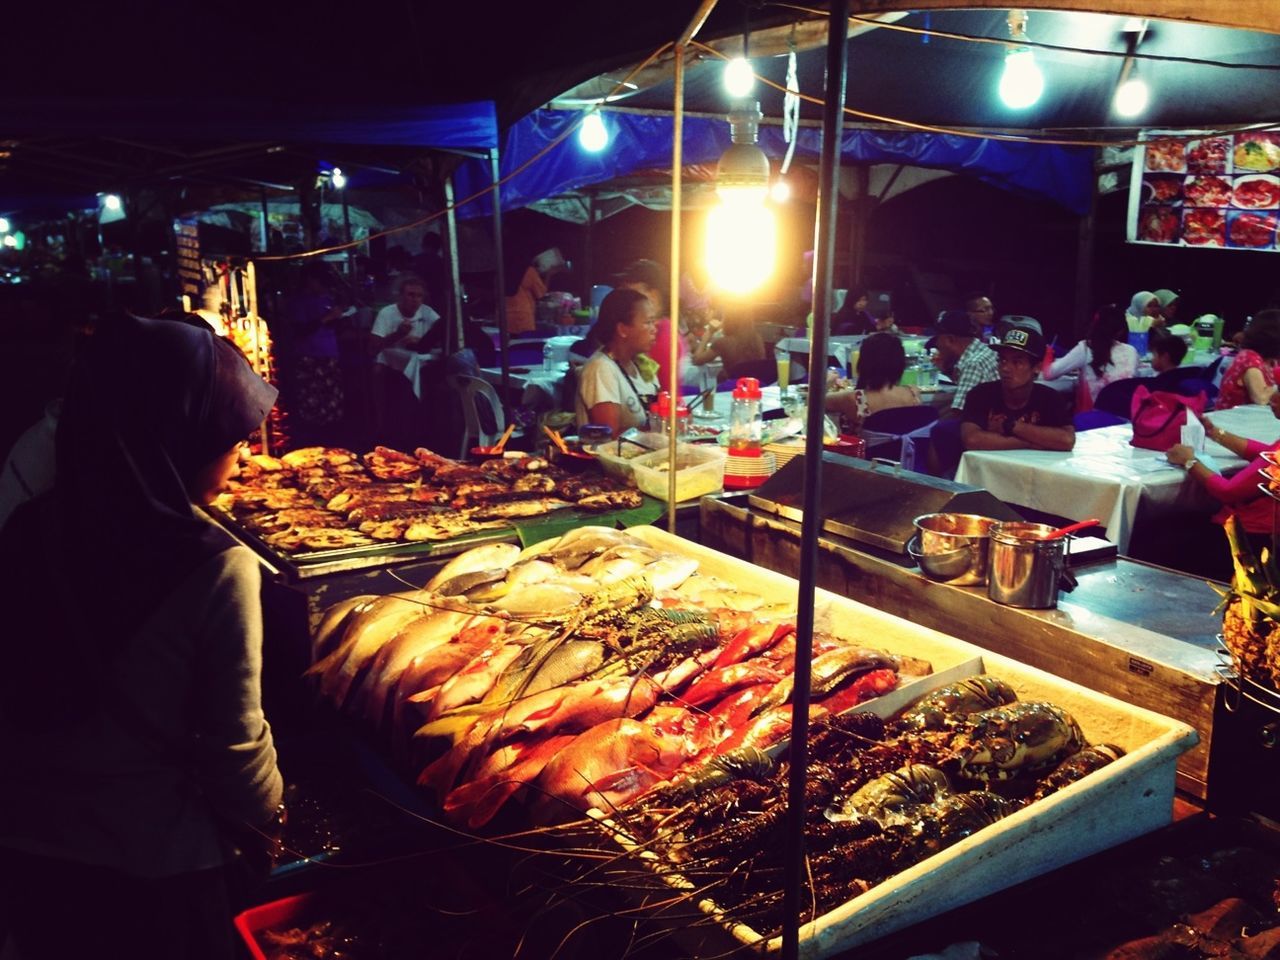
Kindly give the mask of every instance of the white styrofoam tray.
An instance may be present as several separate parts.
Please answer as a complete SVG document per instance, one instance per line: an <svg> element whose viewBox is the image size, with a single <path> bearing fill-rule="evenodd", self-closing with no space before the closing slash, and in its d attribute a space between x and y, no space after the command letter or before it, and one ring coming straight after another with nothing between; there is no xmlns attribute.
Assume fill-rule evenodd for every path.
<svg viewBox="0 0 1280 960"><path fill-rule="evenodd" d="M1196 743L1198 734L1186 724L1111 698L1018 662L843 597L818 590L815 619L819 627L856 642L932 661L938 674L930 684L913 685L913 695L948 681L955 666L979 657L982 670L1011 684L1021 700L1045 700L1059 705L1074 716L1090 743L1113 743L1125 749L1125 757L927 859L801 927L800 955L811 959L831 956L1055 869L1171 823L1176 757ZM795 580L671 535L655 527L636 527L628 531L653 546L699 559L699 572L734 583L739 589L761 593L774 602L799 590ZM743 924L723 925L726 936L768 954L780 950L780 937L767 940ZM720 916L714 904L706 900L699 906L710 916Z"/></svg>

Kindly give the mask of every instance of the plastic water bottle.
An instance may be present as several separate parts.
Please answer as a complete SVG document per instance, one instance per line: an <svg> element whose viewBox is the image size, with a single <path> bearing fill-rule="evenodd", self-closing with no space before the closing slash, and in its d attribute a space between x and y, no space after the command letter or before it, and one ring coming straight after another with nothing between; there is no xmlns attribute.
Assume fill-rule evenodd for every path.
<svg viewBox="0 0 1280 960"><path fill-rule="evenodd" d="M556 369L555 351L551 343L548 340L544 345L542 353L543 355L543 371L546 373L553 373Z"/></svg>
<svg viewBox="0 0 1280 960"><path fill-rule="evenodd" d="M730 455L745 456L760 456L762 451L763 422L762 407L762 396L758 379L749 377L739 378L732 395L729 448Z"/></svg>

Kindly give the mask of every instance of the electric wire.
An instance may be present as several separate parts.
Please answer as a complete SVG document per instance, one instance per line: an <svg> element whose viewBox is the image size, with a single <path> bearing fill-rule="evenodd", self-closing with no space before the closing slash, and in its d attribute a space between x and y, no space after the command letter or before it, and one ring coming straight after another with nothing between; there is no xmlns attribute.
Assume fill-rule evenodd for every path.
<svg viewBox="0 0 1280 960"><path fill-rule="evenodd" d="M932 125L868 112L845 106L843 110L845 114L863 119L924 132L996 141L1066 146L1095 147L1137 146L1162 141L1190 141L1248 131L1264 131L1280 129L1280 123L1260 124L1253 123L1227 126L1208 131L1200 131L1183 134L1163 134L1156 137L1119 139L1097 139L1065 138L1019 135ZM766 77L757 75L757 79L765 85L786 94L787 88ZM725 59L725 55L711 47L695 41L691 44L718 58ZM819 106L826 102L823 98L802 94L798 97L806 102Z"/></svg>
<svg viewBox="0 0 1280 960"><path fill-rule="evenodd" d="M1131 55L1123 51L1110 51L1033 41L1025 39L1015 40L957 33L907 25L902 23L881 21L874 18L852 14L848 19L852 22L887 30L974 43L1036 48L1051 51L1117 58L1122 59ZM1236 69L1280 71L1280 64L1237 63L1210 59L1169 55L1134 53L1133 57L1137 59ZM772 2L771 6L803 13L817 17L826 17L825 11L785 2Z"/></svg>

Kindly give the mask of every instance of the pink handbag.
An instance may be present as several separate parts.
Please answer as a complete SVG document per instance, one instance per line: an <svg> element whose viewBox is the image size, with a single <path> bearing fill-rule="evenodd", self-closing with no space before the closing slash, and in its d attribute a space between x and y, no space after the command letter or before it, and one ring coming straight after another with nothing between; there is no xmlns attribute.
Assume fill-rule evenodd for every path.
<svg viewBox="0 0 1280 960"><path fill-rule="evenodd" d="M1131 418L1133 429L1132 446L1143 448L1164 451L1181 442L1181 427L1187 423L1187 411L1192 411L1198 416L1203 414L1207 401L1206 395L1202 392L1194 396L1186 396L1166 391L1151 391L1145 386L1137 386L1131 401Z"/></svg>

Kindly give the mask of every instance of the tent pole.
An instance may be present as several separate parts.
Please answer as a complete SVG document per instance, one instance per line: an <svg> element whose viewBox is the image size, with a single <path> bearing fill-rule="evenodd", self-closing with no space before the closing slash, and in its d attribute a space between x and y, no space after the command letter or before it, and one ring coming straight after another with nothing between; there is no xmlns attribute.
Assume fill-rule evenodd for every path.
<svg viewBox="0 0 1280 960"><path fill-rule="evenodd" d="M678 336L679 283L681 247L681 208L684 84L686 45L683 36L675 47L674 112L672 158L670 279L668 321L669 325L667 366L669 382L665 385L670 397L667 429L669 457L667 511L667 529L672 535L676 533L677 440L677 412L679 397Z"/></svg>
<svg viewBox="0 0 1280 960"><path fill-rule="evenodd" d="M505 278L500 194L500 170L498 149L494 148L489 151L490 174L493 187L492 195L495 259L495 312L500 331L500 360L502 372L501 385L501 401L505 416L510 417L511 413L507 401L509 390L510 371L509 352L510 338L505 301Z"/></svg>
<svg viewBox="0 0 1280 960"><path fill-rule="evenodd" d="M821 501L825 392L825 359L827 355L832 296L832 279L838 207L843 111L847 70L847 25L849 0L833 0L830 6L819 186L814 265L814 322L811 335L808 415L803 477L803 517L800 551L800 569L788 787L788 807L784 840L784 898L782 952L783 960L795 960L799 954L800 913L809 899L802 896L804 877L805 786L808 762L808 737L814 609L819 534L823 521Z"/></svg>
<svg viewBox="0 0 1280 960"><path fill-rule="evenodd" d="M582 258L583 269L582 276L583 302L589 310L591 306L594 267L592 255L594 240L596 217L596 191L587 190L587 220L583 253Z"/></svg>
<svg viewBox="0 0 1280 960"><path fill-rule="evenodd" d="M1092 177L1088 212L1078 221L1076 274L1075 278L1074 331L1078 339L1086 334L1093 307L1093 264L1094 260L1097 199L1097 178L1096 173Z"/></svg>
<svg viewBox="0 0 1280 960"><path fill-rule="evenodd" d="M684 104L684 70L687 45L699 31L719 0L703 0L674 45L674 116L672 158L671 247L670 256L668 386L670 398L668 427L669 451L668 491L667 527L669 532L676 533L676 433L679 392L678 350L677 341L678 336L681 218L681 188Z"/></svg>
<svg viewBox="0 0 1280 960"><path fill-rule="evenodd" d="M260 192L261 208L261 243L263 254L269 254L273 251L270 250L269 205L266 187L263 187Z"/></svg>
<svg viewBox="0 0 1280 960"><path fill-rule="evenodd" d="M444 181L444 192L446 208L445 227L445 251L448 261L450 288L445 307L448 314L446 330L446 356L449 352L448 335L453 337L452 344L456 350L462 348L465 344L463 329L464 320L461 303L460 269L458 255L457 223L455 205L454 180L452 174Z"/></svg>

